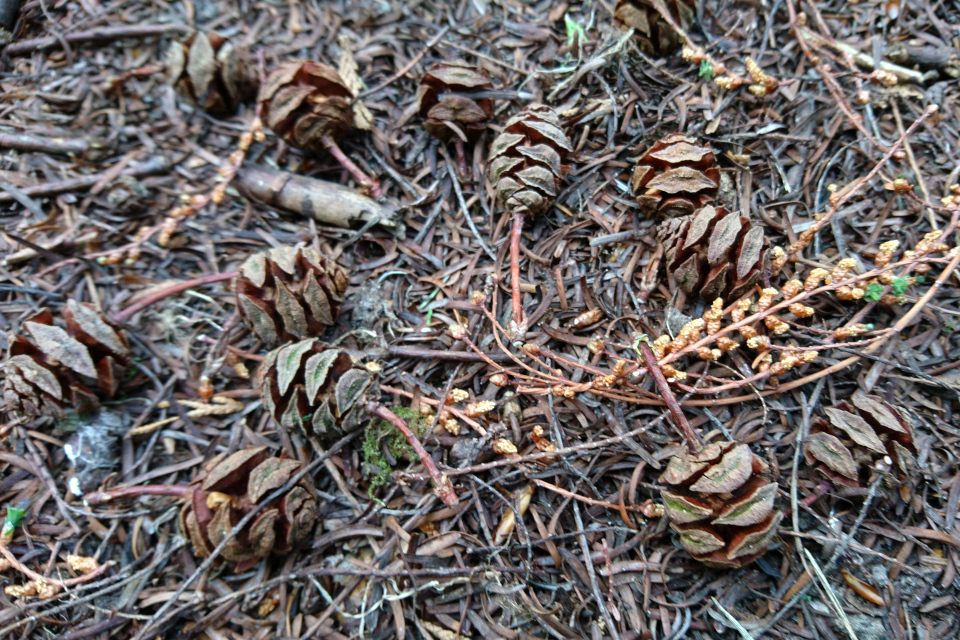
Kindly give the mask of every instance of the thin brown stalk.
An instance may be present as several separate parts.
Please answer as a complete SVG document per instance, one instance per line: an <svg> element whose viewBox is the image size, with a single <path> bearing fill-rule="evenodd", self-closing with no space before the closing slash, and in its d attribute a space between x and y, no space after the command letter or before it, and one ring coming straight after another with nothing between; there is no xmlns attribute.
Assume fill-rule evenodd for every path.
<svg viewBox="0 0 960 640"><path fill-rule="evenodd" d="M655 355L647 343L641 342L639 347L651 375L660 392L662 397L691 453L695 453L702 448L700 439L690 426L667 381L657 362Z"/></svg>
<svg viewBox="0 0 960 640"><path fill-rule="evenodd" d="M321 137L321 142L327 150L354 178L361 187L374 199L380 199L383 195L382 191L378 182L375 178L371 178L346 155L335 141L328 133Z"/></svg>
<svg viewBox="0 0 960 640"><path fill-rule="evenodd" d="M193 491L191 487L179 485L141 485L137 486L128 486L90 493L84 496L84 502L90 506L97 506L119 500L149 495L156 496L168 496L182 498L188 497Z"/></svg>
<svg viewBox="0 0 960 640"><path fill-rule="evenodd" d="M113 320L117 322L123 322L139 311L171 295L197 287L225 280L233 279L237 274L234 270L218 274L213 274L177 283L161 289L148 296L142 300L127 307L113 316Z"/></svg>
<svg viewBox="0 0 960 640"><path fill-rule="evenodd" d="M383 419L399 430L421 460L439 494L442 501L449 507L455 506L459 501L451 483L447 476L439 471L431 457L417 437L404 420L378 403L371 402L366 405L366 411L371 415Z"/></svg>

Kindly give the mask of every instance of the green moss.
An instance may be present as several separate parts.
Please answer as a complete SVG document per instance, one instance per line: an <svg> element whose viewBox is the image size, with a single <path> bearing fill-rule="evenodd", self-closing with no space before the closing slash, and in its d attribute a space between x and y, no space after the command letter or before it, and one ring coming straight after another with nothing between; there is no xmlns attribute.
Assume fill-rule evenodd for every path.
<svg viewBox="0 0 960 640"><path fill-rule="evenodd" d="M370 498L379 501L374 494L380 487L385 485L394 469L383 452L384 447L396 461L414 452L403 435L391 424L381 418L370 422L365 430L365 437L362 448L363 452L364 472L369 482L368 494ZM427 418L406 407L395 407L390 410L406 422L418 437L422 437L428 426Z"/></svg>

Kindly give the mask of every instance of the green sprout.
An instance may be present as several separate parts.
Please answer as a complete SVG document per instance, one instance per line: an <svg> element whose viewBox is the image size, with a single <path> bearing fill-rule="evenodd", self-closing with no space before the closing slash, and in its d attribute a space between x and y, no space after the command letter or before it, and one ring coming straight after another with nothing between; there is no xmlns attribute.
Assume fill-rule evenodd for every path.
<svg viewBox="0 0 960 640"><path fill-rule="evenodd" d="M365 431L365 439L362 447L363 453L364 471L369 480L368 497L382 503L373 493L386 484L393 470L388 458L384 453L384 447L393 459L398 460L414 452L402 434L385 420L377 419L370 422ZM417 436L422 437L428 426L427 420L424 416L406 407L397 407L390 410L395 414L407 422Z"/></svg>
<svg viewBox="0 0 960 640"><path fill-rule="evenodd" d="M892 281L891 285L891 290L893 294L899 297L904 295L909 287L911 283L906 278L902 277L897 277Z"/></svg>
<svg viewBox="0 0 960 640"><path fill-rule="evenodd" d="M7 514L4 523L0 532L0 544L7 546L12 540L16 527L20 526L25 516L25 510L20 508L7 506Z"/></svg>
<svg viewBox="0 0 960 640"><path fill-rule="evenodd" d="M703 59L700 64L699 77L705 78L708 82L712 80L716 75L712 64L708 59Z"/></svg>
<svg viewBox="0 0 960 640"><path fill-rule="evenodd" d="M578 42L583 43L587 42L587 40L584 27L580 25L575 21L570 18L569 14L565 14L564 18L567 35L567 46L571 46Z"/></svg>

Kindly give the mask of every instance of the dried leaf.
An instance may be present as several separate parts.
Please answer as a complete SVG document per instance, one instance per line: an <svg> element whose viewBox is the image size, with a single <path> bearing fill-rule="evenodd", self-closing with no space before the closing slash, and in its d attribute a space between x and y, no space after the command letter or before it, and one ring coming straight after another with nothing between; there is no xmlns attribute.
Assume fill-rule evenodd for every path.
<svg viewBox="0 0 960 640"><path fill-rule="evenodd" d="M688 167L678 167L666 171L656 176L647 183L647 189L670 194L689 193L695 193L705 190L715 189L719 186L711 180L701 171Z"/></svg>
<svg viewBox="0 0 960 640"><path fill-rule="evenodd" d="M314 344L314 340L304 340L296 343L289 344L279 350L276 361L277 373L277 389L281 395L286 395L289 388L300 372L301 362L304 355L313 349Z"/></svg>
<svg viewBox="0 0 960 640"><path fill-rule="evenodd" d="M777 528L783 516L782 512L776 511L764 522L736 531L728 547L728 558L734 559L763 553L768 549L777 533Z"/></svg>
<svg viewBox="0 0 960 640"><path fill-rule="evenodd" d="M869 424L858 415L841 410L835 407L829 407L824 410L830 420L831 424L846 433L856 443L879 454L886 454L886 449L883 443Z"/></svg>
<svg viewBox="0 0 960 640"><path fill-rule="evenodd" d="M820 461L834 472L853 480L858 480L858 467L850 452L839 439L828 433L820 432L810 434L804 443L804 451L806 455Z"/></svg>
<svg viewBox="0 0 960 640"><path fill-rule="evenodd" d="M688 525L671 525L680 535L680 542L684 549L695 557L708 554L724 548L726 544L722 537L710 525L698 524Z"/></svg>

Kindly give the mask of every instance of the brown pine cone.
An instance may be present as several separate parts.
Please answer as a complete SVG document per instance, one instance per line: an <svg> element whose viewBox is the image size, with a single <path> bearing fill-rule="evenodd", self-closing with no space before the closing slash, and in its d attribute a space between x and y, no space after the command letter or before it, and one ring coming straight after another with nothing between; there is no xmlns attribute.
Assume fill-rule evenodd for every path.
<svg viewBox="0 0 960 640"><path fill-rule="evenodd" d="M769 245L761 227L752 225L746 217L707 204L691 216L666 220L658 229L658 238L664 246L666 271L688 295L697 292L700 298L709 302L719 297L725 300L734 300L747 293L760 278L762 271L767 268L767 256Z"/></svg>
<svg viewBox="0 0 960 640"><path fill-rule="evenodd" d="M196 481L196 487L179 513L181 529L189 538L198 557L208 557L238 523L259 501L288 482L301 469L301 463L295 460L270 457L265 446L240 450L228 457L223 453L207 463L204 475ZM317 499L314 485L310 476L306 475L284 495L267 504L251 522L236 536L228 541L221 554L226 561L250 565L272 553L279 554L286 553L309 536L317 522Z"/></svg>
<svg viewBox="0 0 960 640"><path fill-rule="evenodd" d="M891 463L904 476L909 477L915 465L916 448L912 421L902 410L877 396L858 393L852 397L852 404L845 402L825 409L827 420L819 418L811 425L810 434L804 442L804 456L808 465L840 487L863 489L871 483L871 474L880 467L884 472Z"/></svg>
<svg viewBox="0 0 960 640"><path fill-rule="evenodd" d="M292 146L309 151L318 151L326 147L322 140L326 135L335 139L354 128L353 94L336 71L324 64L310 60L294 59L281 64L269 77L259 91L258 100L263 104L265 122L279 136Z"/></svg>
<svg viewBox="0 0 960 640"><path fill-rule="evenodd" d="M234 285L239 312L256 335L268 345L320 335L336 322L348 283L347 272L313 249L282 246L252 255L240 266Z"/></svg>
<svg viewBox="0 0 960 640"><path fill-rule="evenodd" d="M22 327L25 334L12 336L5 368L4 398L8 409L32 417L42 416L63 417L68 406L78 413L93 411L99 406L99 400L113 397L118 388L124 365L129 362L130 354L127 338L121 329L92 307L69 299L63 311L66 330L54 324L53 314L46 308L24 321Z"/></svg>
<svg viewBox="0 0 960 640"><path fill-rule="evenodd" d="M502 133L494 140L490 150L488 176L495 189L498 203L509 210L523 208L533 215L540 215L548 209L556 196L560 180L566 171L563 162L572 150L571 143L562 129L557 115L551 108L541 105L533 105L525 108L507 122Z"/></svg>
<svg viewBox="0 0 960 640"><path fill-rule="evenodd" d="M720 174L713 151L709 144L701 145L695 140L676 132L658 141L640 157L632 177L632 188L642 212L649 218L655 215L661 217L678 217L690 214L701 207L714 201L718 193Z"/></svg>
<svg viewBox="0 0 960 640"><path fill-rule="evenodd" d="M662 17L649 0L617 0L614 16L627 27L633 28L641 50L648 55L664 54L673 51L679 45L679 34ZM693 9L684 0L666 0L665 4L675 22L684 30L688 30L693 22L694 16Z"/></svg>
<svg viewBox="0 0 960 640"><path fill-rule="evenodd" d="M257 89L257 75L246 50L237 47L231 42L214 31L206 33L196 32L183 42L174 42L168 51L167 62L170 81L181 96L211 114L220 115L233 113L239 104L254 97Z"/></svg>
<svg viewBox="0 0 960 640"><path fill-rule="evenodd" d="M696 559L714 567L741 567L764 554L773 541L783 514L773 508L778 485L768 479L769 469L746 445L733 442L710 443L695 455L685 450L671 459L659 481L668 487L660 492L672 528L679 533L681 546Z"/></svg>
<svg viewBox="0 0 960 640"><path fill-rule="evenodd" d="M297 430L309 438L315 438L323 442L330 442L358 428L365 421L364 397L374 385L374 377L364 367L355 364L345 351L327 346L319 340L310 339L285 345L269 353L258 371L258 383L265 408L283 428Z"/></svg>
<svg viewBox="0 0 960 640"><path fill-rule="evenodd" d="M433 136L445 141L455 134L445 121L451 122L463 131L468 140L474 140L486 127L487 122L493 114L494 104L491 97L475 98L470 94L494 88L490 79L482 69L462 62L442 62L431 67L421 79L417 95L419 116L425 120L425 128Z"/></svg>

